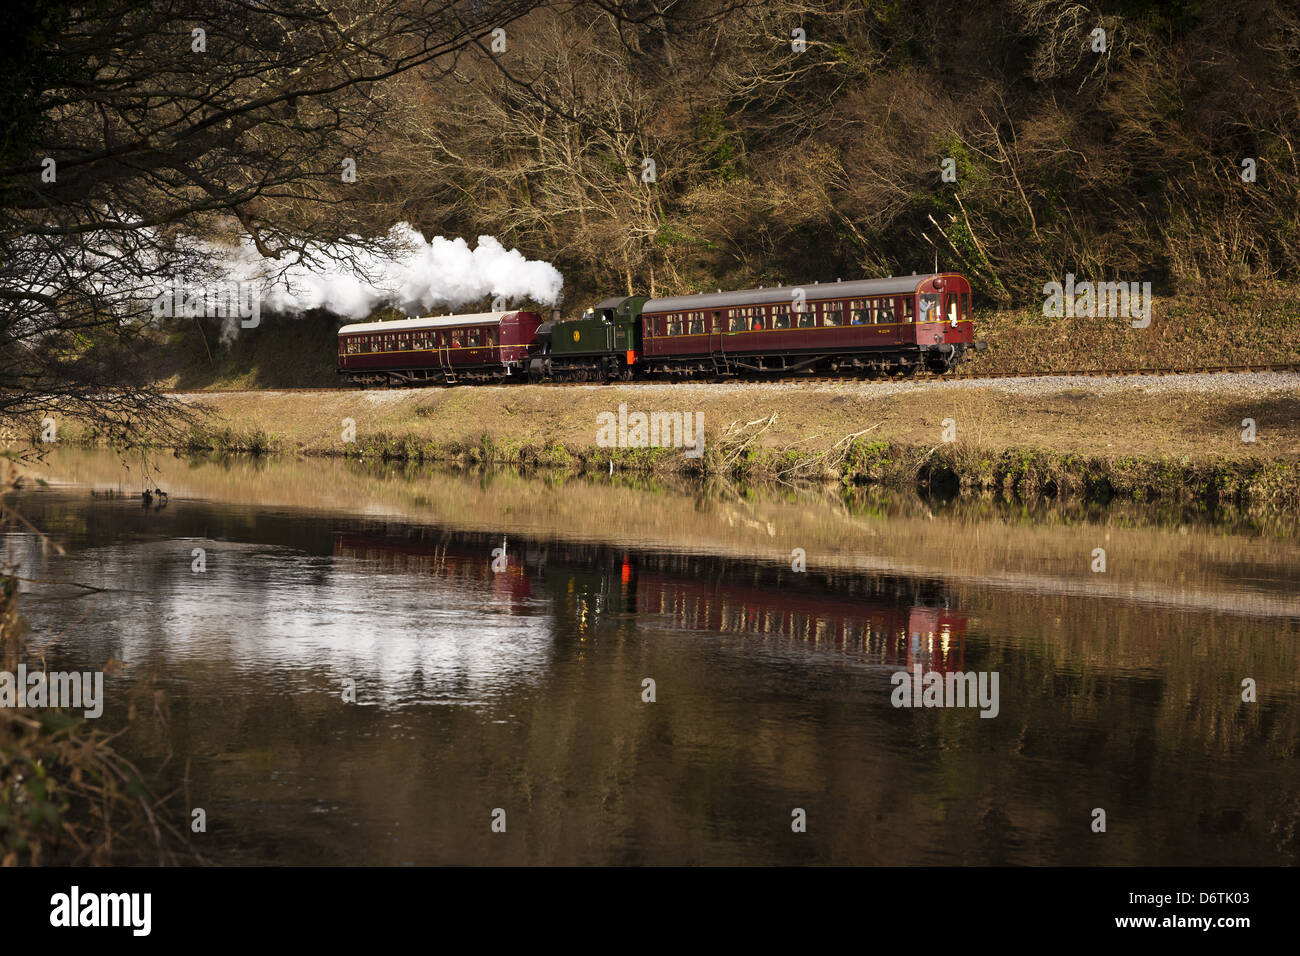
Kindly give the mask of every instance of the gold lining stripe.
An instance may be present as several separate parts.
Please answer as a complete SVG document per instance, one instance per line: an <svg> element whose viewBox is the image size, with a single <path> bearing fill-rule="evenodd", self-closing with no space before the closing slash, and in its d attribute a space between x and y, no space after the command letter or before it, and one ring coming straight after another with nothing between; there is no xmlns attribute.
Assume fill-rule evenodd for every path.
<svg viewBox="0 0 1300 956"><path fill-rule="evenodd" d="M705 333L669 334L657 334L651 333L648 337L658 340L669 339L675 340L688 338L709 337L716 335L732 335L755 334L766 332L805 332L831 330L875 329L880 330L905 326L945 326L949 323L945 320L941 322L915 322L893 323L861 323L857 325L823 326L763 329L754 329ZM962 319L958 321L958 327L964 324L974 324L972 319Z"/></svg>

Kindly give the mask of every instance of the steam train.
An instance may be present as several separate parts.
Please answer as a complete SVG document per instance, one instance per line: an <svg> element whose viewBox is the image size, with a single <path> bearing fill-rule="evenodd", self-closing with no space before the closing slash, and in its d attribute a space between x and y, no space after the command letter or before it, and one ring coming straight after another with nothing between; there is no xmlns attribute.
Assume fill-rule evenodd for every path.
<svg viewBox="0 0 1300 956"><path fill-rule="evenodd" d="M970 283L958 273L932 274L660 298L629 296L604 299L579 317L564 319L556 309L548 321L536 312L510 311L351 324L338 329L338 374L360 386L527 381L612 382L644 377L661 379L744 376L798 372L871 376L912 374L922 369L941 374L954 368L968 351L985 348L974 339Z"/></svg>

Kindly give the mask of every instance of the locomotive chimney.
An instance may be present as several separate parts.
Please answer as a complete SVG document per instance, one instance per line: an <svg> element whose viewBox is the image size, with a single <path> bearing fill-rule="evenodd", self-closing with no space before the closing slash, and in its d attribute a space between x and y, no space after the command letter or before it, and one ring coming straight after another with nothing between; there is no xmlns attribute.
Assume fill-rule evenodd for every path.
<svg viewBox="0 0 1300 956"><path fill-rule="evenodd" d="M561 317L561 307L563 300L563 295L561 294L557 299L555 304L551 310L550 316L551 322L559 322Z"/></svg>

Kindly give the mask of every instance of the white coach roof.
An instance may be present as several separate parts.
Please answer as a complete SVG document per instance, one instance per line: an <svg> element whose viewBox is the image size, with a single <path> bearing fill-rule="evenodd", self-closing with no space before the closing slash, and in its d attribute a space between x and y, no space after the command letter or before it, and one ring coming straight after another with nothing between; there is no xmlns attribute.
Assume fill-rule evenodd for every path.
<svg viewBox="0 0 1300 956"><path fill-rule="evenodd" d="M340 327L338 334L381 332L393 332L420 329L456 327L472 325L499 324L504 317L516 314L519 310L512 311L416 318L351 324Z"/></svg>

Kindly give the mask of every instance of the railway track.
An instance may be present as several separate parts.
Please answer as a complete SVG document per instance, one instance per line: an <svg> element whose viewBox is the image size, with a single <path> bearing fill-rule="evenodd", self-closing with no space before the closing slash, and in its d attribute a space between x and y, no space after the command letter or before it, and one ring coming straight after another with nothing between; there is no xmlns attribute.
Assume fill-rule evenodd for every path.
<svg viewBox="0 0 1300 956"><path fill-rule="evenodd" d="M1092 377L1103 378L1235 373L1284 372L1300 372L1300 363L1253 363L1248 365L1228 365L1189 367L1162 367L1115 369L1068 369L1045 372L952 372L941 374L922 372L900 378L885 377L869 379L864 376L794 375L739 379L733 381L756 384L779 383L852 381L911 381L1020 379L1052 377ZM162 394L233 394L251 391L268 391L297 393L359 391L356 387L339 386L335 387L286 387L266 389L165 389ZM386 391L438 386L373 386L371 390ZM576 384L585 384L595 387L598 383L543 382L544 387L572 387ZM707 380L686 380L685 384L707 384ZM634 382L613 384L654 384ZM680 384L675 381L660 384Z"/></svg>

